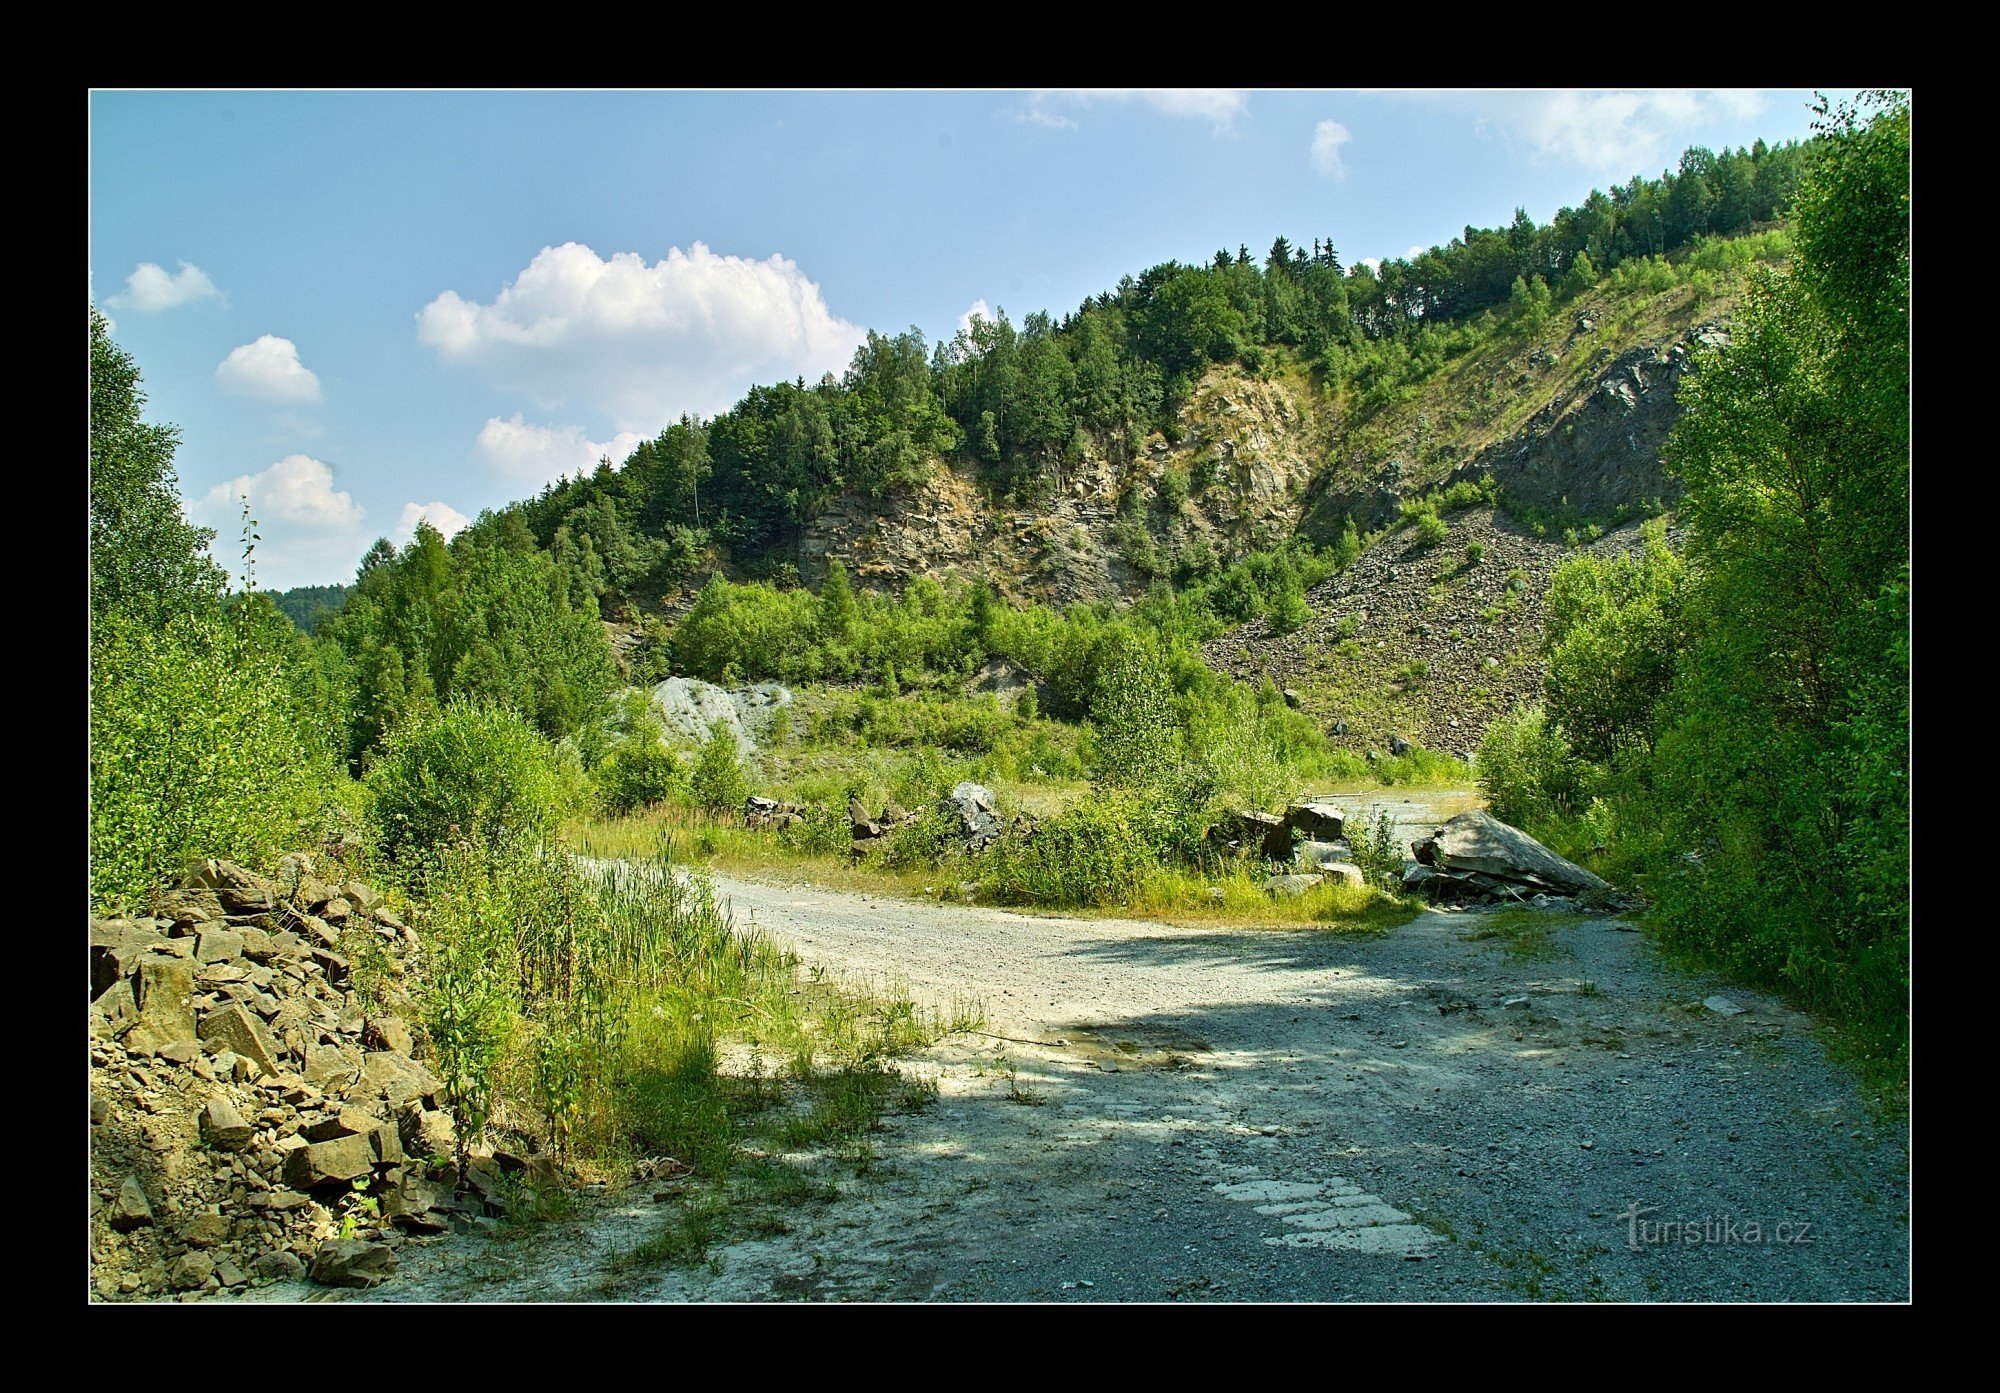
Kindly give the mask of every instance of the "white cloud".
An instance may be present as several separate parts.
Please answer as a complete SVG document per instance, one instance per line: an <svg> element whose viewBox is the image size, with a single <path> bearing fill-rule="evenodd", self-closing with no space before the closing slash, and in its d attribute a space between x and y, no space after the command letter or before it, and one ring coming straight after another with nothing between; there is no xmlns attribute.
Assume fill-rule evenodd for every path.
<svg viewBox="0 0 2000 1393"><path fill-rule="evenodd" d="M263 470L220 483L188 505L190 518L217 531L210 554L233 573L241 572L241 499L246 498L262 539L255 544L256 584L281 590L296 585L332 582L350 577L369 539L363 529L366 511L346 492L335 488L332 467L305 454L293 454Z"/></svg>
<svg viewBox="0 0 2000 1393"><path fill-rule="evenodd" d="M559 478L593 470L602 458L607 458L620 465L644 437L639 432L623 431L606 441L592 441L580 425L546 426L527 423L519 411L511 419L489 418L477 436L476 446L489 465L510 483L538 487Z"/></svg>
<svg viewBox="0 0 2000 1393"><path fill-rule="evenodd" d="M1364 257L1359 259L1358 264L1367 266L1375 273L1379 273L1384 262L1384 258L1378 257Z"/></svg>
<svg viewBox="0 0 2000 1393"><path fill-rule="evenodd" d="M1102 88L1098 89L1041 89L1029 92L1021 104L1010 113L1019 121L1057 129L1074 129L1079 123L1074 113L1093 104L1138 102L1165 116L1206 119L1217 134L1231 130L1237 117L1247 111L1248 92L1241 89L1167 89Z"/></svg>
<svg viewBox="0 0 2000 1393"><path fill-rule="evenodd" d="M1469 111L1482 135L1493 134L1526 147L1537 157L1563 160L1607 179L1654 172L1664 167L1700 131L1723 121L1744 119L1762 114L1770 104L1765 93L1747 89L1679 89L1575 90L1403 94Z"/></svg>
<svg viewBox="0 0 2000 1393"><path fill-rule="evenodd" d="M1430 249L1423 244L1412 244L1404 254L1404 259L1413 261Z"/></svg>
<svg viewBox="0 0 2000 1393"><path fill-rule="evenodd" d="M243 396L266 400L289 402L316 402L321 399L320 378L301 363L296 346L291 340L267 334L252 342L233 349L216 369L216 380L224 390Z"/></svg>
<svg viewBox="0 0 2000 1393"><path fill-rule="evenodd" d="M1351 139L1351 133L1343 123L1328 119L1317 122L1309 152L1310 163L1317 173L1338 179L1346 177L1347 171L1342 159L1341 150Z"/></svg>
<svg viewBox="0 0 2000 1393"><path fill-rule="evenodd" d="M400 544L405 544L414 539L417 525L421 521L427 522L447 540L470 523L470 519L456 509L440 500L424 504L409 502L404 505L395 529L394 540Z"/></svg>
<svg viewBox="0 0 2000 1393"><path fill-rule="evenodd" d="M148 313L159 312L199 300L224 297L207 274L189 262L180 261L178 272L170 274L156 263L142 262L128 276L125 289L108 302L113 305Z"/></svg>
<svg viewBox="0 0 2000 1393"><path fill-rule="evenodd" d="M617 253L604 259L588 246L573 242L543 249L488 305L446 290L417 314L419 340L450 362L472 367L496 385L528 393L545 408L575 402L610 413L621 429L653 430L682 411L711 415L728 408L754 383L843 370L865 337L863 329L830 313L818 285L780 254L761 261L716 254L699 241L650 265L636 253Z"/></svg>
<svg viewBox="0 0 2000 1393"><path fill-rule="evenodd" d="M958 326L960 330L969 332L974 320L981 319L997 324L995 313L983 298L976 298L959 317Z"/></svg>
<svg viewBox="0 0 2000 1393"><path fill-rule="evenodd" d="M213 487L202 500L201 508L208 517L235 517L239 499L248 496L252 515L262 522L284 524L323 532L357 528L365 512L346 492L333 489L333 471L327 463L303 454L293 454L254 474L244 475Z"/></svg>

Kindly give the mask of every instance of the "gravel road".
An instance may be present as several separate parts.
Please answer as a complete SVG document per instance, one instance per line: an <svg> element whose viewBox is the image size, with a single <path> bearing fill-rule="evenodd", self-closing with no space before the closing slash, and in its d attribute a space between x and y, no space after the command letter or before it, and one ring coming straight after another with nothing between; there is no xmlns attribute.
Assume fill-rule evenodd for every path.
<svg viewBox="0 0 2000 1393"><path fill-rule="evenodd" d="M1129 921L1033 916L732 879L719 882L737 916L836 972L896 981L925 1001L984 999L986 1033L945 1041L912 1063L940 1087L931 1108L889 1120L879 1172L836 1200L801 1211L791 1233L719 1249L719 1270L649 1272L620 1291L626 1299L825 1300L1904 1300L1909 1295L1907 1131L1875 1120L1851 1077L1829 1064L1805 1019L1774 1001L1662 968L1629 925L1556 913L1552 952L1525 959L1476 934L1483 915L1432 911L1385 935L1198 929ZM404 1247L403 1275L372 1299L586 1299L599 1293L606 1259L644 1237L652 1206L612 1202L532 1243L462 1240ZM1720 989L1743 1011L1726 1016L1699 1004Z"/></svg>

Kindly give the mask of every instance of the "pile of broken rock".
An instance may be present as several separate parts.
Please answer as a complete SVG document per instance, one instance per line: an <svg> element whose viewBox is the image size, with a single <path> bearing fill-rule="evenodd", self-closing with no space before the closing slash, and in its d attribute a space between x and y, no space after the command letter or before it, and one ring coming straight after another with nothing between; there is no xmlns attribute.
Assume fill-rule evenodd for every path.
<svg viewBox="0 0 2000 1393"><path fill-rule="evenodd" d="M1572 900L1584 907L1616 907L1620 902L1614 887L1590 871L1556 854L1531 836L1476 809L1450 818L1432 835L1411 844L1413 859L1403 871L1402 886L1433 900L1460 903L1511 903L1544 907L1558 900Z"/></svg>
<svg viewBox="0 0 2000 1393"><path fill-rule="evenodd" d="M416 965L417 937L365 883L321 881L307 856L293 855L269 878L228 862L206 861L143 918L99 919L91 923L91 1239L93 1287L99 1298L194 1297L302 1275L335 1286L371 1286L389 1277L405 1238L491 1222L482 1187L499 1197L498 1167L490 1156L475 1164L466 1198L428 1178L456 1148L452 1119L407 1027L394 1010ZM380 986L371 1011L353 988L357 961Z"/></svg>
<svg viewBox="0 0 2000 1393"><path fill-rule="evenodd" d="M1228 854L1247 853L1266 860L1293 864L1292 871L1273 873L1265 882L1266 890L1275 895L1300 895L1330 879L1357 885L1366 883L1362 870L1351 860L1352 850L1344 838L1345 813L1335 804L1320 799L1304 799L1291 803L1282 816L1254 810L1232 812L1208 830L1210 842Z"/></svg>

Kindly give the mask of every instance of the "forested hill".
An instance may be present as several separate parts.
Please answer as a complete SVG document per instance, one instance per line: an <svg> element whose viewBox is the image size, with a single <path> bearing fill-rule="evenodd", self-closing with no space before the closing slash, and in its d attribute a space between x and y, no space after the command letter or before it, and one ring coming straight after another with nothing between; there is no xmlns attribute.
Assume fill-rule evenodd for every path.
<svg viewBox="0 0 2000 1393"><path fill-rule="evenodd" d="M1730 270L1754 256L1782 256L1781 229L1806 147L1759 144L1746 150L1688 150L1673 172L1596 192L1541 226L1520 212L1508 227L1475 229L1409 260L1346 265L1332 238L1276 239L1260 259L1242 245L1197 264L1165 263L1128 277L1066 315L980 321L932 349L919 333L870 334L843 377L757 386L719 418L677 421L622 462L556 485L509 511L616 615L629 598L644 612L721 566L739 575L818 578L830 553L868 582L894 586L909 578L900 551L939 571L955 564L1056 600L1130 593L1183 564L1200 567L1299 530L1304 498L1322 499L1328 463L1356 472L1347 443L1450 366L1484 354L1516 377L1512 349L1572 322L1579 301L1597 332L1585 360L1642 348L1663 353L1678 325L1642 307L1647 298L1690 286L1694 303L1727 293ZM1345 515L1314 508L1317 540L1336 540ZM991 534L959 525L969 514L1012 514ZM1434 429L1414 443L1431 456L1458 443ZM1483 395L1523 395L1511 379L1475 384Z"/></svg>
<svg viewBox="0 0 2000 1393"><path fill-rule="evenodd" d="M277 608L308 634L314 632L320 617L341 607L355 587L347 584L335 584L297 587L281 592L267 592Z"/></svg>

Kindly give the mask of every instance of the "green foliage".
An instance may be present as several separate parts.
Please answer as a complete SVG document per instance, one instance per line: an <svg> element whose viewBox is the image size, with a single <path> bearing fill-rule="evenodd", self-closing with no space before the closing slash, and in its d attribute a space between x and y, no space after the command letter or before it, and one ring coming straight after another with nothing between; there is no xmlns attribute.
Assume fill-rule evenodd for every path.
<svg viewBox="0 0 2000 1393"><path fill-rule="evenodd" d="M1151 635L1139 630L1125 637L1106 664L1090 705L1096 733L1096 765L1099 782L1112 786L1142 789L1159 786L1177 776L1181 763L1181 738L1173 707L1173 692L1160 645Z"/></svg>
<svg viewBox="0 0 2000 1393"><path fill-rule="evenodd" d="M327 706L319 669L301 649L299 637L265 596L226 596L223 573L203 553L212 533L188 525L180 512L173 461L176 428L143 422L138 367L110 340L108 325L93 309L90 313L90 896L101 907L136 908L149 892L177 880L195 857L220 856L254 863L295 839L328 798L333 776L322 733ZM245 517L245 566L254 557L255 525Z"/></svg>
<svg viewBox="0 0 2000 1393"><path fill-rule="evenodd" d="M512 838L532 840L549 834L579 797L573 785L567 787L552 747L520 715L508 709L469 701L453 701L436 713L406 723L393 732L366 779L382 851L391 859L411 864L460 839L490 845Z"/></svg>
<svg viewBox="0 0 2000 1393"><path fill-rule="evenodd" d="M93 308L89 310L89 552L91 613L94 620L115 612L142 623L162 626L191 606L219 604L227 582L204 552L214 533L188 524L182 513L173 456L179 441L178 427L144 422L141 414L146 400L136 362L110 338L110 324Z"/></svg>
<svg viewBox="0 0 2000 1393"><path fill-rule="evenodd" d="M1625 566L1567 566L1551 596L1550 708L1582 753L1615 762L1610 822L1654 901L1657 921L1669 946L1785 990L1853 1027L1873 1068L1892 1075L1906 1056L1909 916L1909 105L1906 97L1872 94L1873 113L1825 111L1798 184L1790 270L1757 269L1728 347L1703 353L1679 392L1684 411L1664 453L1685 484L1679 514L1687 530L1685 570L1655 549ZM1727 254L1702 244L1687 259L1699 270ZM1699 221L1708 206L1692 197L1669 208ZM1658 274L1630 262L1618 276Z"/></svg>
<svg viewBox="0 0 2000 1393"><path fill-rule="evenodd" d="M359 765L399 725L457 699L513 708L551 739L586 731L603 719L616 672L599 619L594 592L577 570L579 551L539 551L518 517L484 518L447 542L424 522L401 553L380 542L364 561L354 592L343 609L322 619L318 632L354 691L346 742L349 759Z"/></svg>
<svg viewBox="0 0 2000 1393"><path fill-rule="evenodd" d="M1498 719L1488 728L1478 748L1475 765L1481 789L1494 816L1513 825L1532 829L1556 818L1568 817L1583 804L1588 771L1575 755L1561 728L1537 705Z"/></svg>
<svg viewBox="0 0 2000 1393"><path fill-rule="evenodd" d="M1638 555L1608 559L1582 554L1566 560L1553 575L1548 589L1544 645L1550 714L1582 758L1606 764L1621 750L1647 747L1651 742L1655 706L1669 687L1681 636L1680 591L1685 565L1666 545L1664 526L1657 522L1646 524L1644 547Z"/></svg>
<svg viewBox="0 0 2000 1393"><path fill-rule="evenodd" d="M302 631L308 634L315 632L321 617L340 608L352 590L352 585L337 585L299 586L283 592L266 592L280 611Z"/></svg>
<svg viewBox="0 0 2000 1393"><path fill-rule="evenodd" d="M1080 800L1039 825L1031 837L1009 831L987 852L982 887L999 902L1087 908L1129 901L1148 876L1164 864L1185 864L1200 859L1206 822L1196 801L1158 789L1148 793L1104 793Z"/></svg>
<svg viewBox="0 0 2000 1393"><path fill-rule="evenodd" d="M669 745L663 723L644 691L627 693L619 712L616 736L595 773L597 788L606 806L616 812L626 812L679 798L690 790L688 774L674 750Z"/></svg>
<svg viewBox="0 0 2000 1393"><path fill-rule="evenodd" d="M697 805L713 814L730 813L740 810L749 792L747 777L739 757L736 738L725 723L718 720L711 727L689 776L690 791Z"/></svg>
<svg viewBox="0 0 2000 1393"><path fill-rule="evenodd" d="M255 626L247 603L234 616L200 607L156 625L112 608L94 622L91 638L90 749L91 895L96 904L135 907L148 890L174 882L196 857L221 856L254 864L284 848L324 799L332 774L322 745L284 676L284 649ZM278 626L286 622L260 600Z"/></svg>

